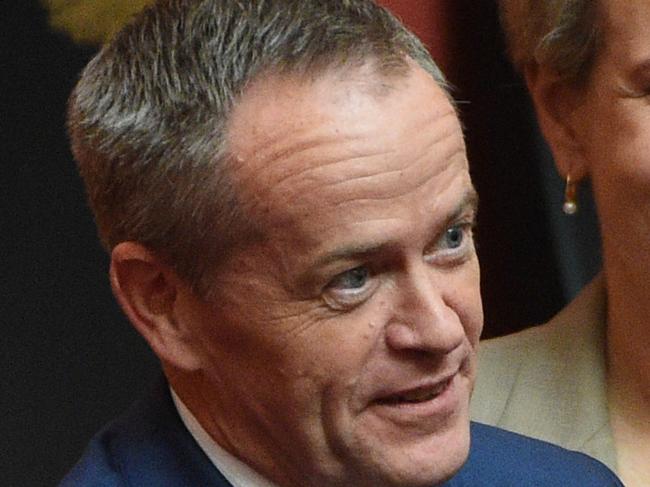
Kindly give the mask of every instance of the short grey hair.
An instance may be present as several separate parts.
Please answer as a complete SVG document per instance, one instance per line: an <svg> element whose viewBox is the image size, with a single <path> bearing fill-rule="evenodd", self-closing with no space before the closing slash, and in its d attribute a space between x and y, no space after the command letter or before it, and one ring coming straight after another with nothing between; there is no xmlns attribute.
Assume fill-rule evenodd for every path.
<svg viewBox="0 0 650 487"><path fill-rule="evenodd" d="M522 71L526 66L535 64L551 69L567 81L579 83L587 79L601 43L602 32L599 23L600 0L499 0L500 16L507 40L510 56L515 66Z"/></svg>
<svg viewBox="0 0 650 487"><path fill-rule="evenodd" d="M225 132L233 106L255 77L265 73L314 75L323 70L359 66L369 62L379 75L399 75L408 71L408 57L415 61L445 89L445 79L422 43L385 9L368 0L162 0L144 10L96 55L85 69L69 101L68 123L71 143L103 244L109 250L122 241L138 241L160 255L201 293L210 286L206 276L250 230L228 172L229 158Z"/></svg>

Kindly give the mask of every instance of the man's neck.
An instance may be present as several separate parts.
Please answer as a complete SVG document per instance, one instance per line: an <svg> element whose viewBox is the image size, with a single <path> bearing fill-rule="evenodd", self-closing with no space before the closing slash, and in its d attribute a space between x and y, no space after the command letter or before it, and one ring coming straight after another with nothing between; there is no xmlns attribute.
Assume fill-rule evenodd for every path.
<svg viewBox="0 0 650 487"><path fill-rule="evenodd" d="M177 394L171 386L170 389L171 395L175 406L185 426L206 455L214 465L234 487L276 487L275 485L263 477L250 467L229 453L214 441Z"/></svg>

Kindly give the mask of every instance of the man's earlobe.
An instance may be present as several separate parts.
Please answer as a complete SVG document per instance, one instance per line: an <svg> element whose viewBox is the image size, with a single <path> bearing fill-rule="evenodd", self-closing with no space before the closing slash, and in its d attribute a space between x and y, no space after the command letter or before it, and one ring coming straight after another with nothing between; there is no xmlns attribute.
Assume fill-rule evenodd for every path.
<svg viewBox="0 0 650 487"><path fill-rule="evenodd" d="M564 79L554 72L537 65L530 65L525 68L524 76L535 108L540 129L551 149L558 171L564 180L569 174L573 181L578 181L587 175L588 165L583 150L581 141L576 130L576 111L579 107L581 98L578 88L572 86Z"/></svg>
<svg viewBox="0 0 650 487"><path fill-rule="evenodd" d="M138 242L123 242L115 246L111 254L110 280L113 291L120 305L132 324L148 343L151 348L161 361L183 370L194 370L198 368L198 359L195 352L187 324L178 321L178 295L183 284L174 271L167 266L159 257Z"/></svg>

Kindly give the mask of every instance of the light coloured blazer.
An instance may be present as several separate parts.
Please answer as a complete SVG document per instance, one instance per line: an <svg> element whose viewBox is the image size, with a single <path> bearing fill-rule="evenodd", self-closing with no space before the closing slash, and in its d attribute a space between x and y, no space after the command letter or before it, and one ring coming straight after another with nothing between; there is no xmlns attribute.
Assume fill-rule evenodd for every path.
<svg viewBox="0 0 650 487"><path fill-rule="evenodd" d="M569 449L581 451L600 460L615 471L616 456L609 422L606 395L605 335L606 305L604 279L601 274L587 286L576 299L548 323L507 336L482 342L479 349L479 369L477 383L472 400L472 419L557 444Z"/></svg>

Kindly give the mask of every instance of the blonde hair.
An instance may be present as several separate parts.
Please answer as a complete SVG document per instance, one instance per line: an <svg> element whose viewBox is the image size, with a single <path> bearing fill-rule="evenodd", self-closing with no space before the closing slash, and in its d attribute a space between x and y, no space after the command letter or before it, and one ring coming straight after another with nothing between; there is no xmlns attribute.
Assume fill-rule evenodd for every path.
<svg viewBox="0 0 650 487"><path fill-rule="evenodd" d="M535 64L551 69L568 81L581 82L587 78L601 42L601 31L599 25L599 0L499 0L501 21L506 35L510 56L517 69L522 70L528 65Z"/></svg>

